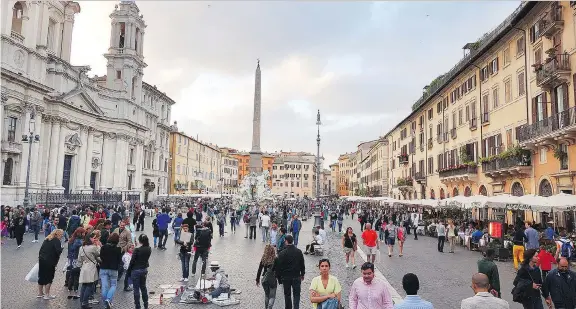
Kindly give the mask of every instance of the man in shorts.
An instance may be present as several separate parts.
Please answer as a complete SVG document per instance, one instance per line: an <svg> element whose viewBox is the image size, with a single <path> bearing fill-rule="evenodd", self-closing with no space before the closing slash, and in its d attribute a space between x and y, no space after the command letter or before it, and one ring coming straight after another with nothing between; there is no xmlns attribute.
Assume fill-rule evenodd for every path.
<svg viewBox="0 0 576 309"><path fill-rule="evenodd" d="M378 235L375 230L373 230L370 223L366 223L365 228L362 234L363 243L366 249L367 261L374 263L376 258L377 250L379 250Z"/></svg>

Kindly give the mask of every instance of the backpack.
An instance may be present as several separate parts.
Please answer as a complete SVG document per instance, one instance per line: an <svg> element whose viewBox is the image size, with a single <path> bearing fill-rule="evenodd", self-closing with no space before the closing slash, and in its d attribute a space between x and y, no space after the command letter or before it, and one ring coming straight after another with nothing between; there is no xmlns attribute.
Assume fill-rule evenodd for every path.
<svg viewBox="0 0 576 309"><path fill-rule="evenodd" d="M561 256L567 258L571 258L572 251L573 249L572 245L569 240L559 240L562 242L561 249Z"/></svg>
<svg viewBox="0 0 576 309"><path fill-rule="evenodd" d="M78 216L73 216L69 219L67 231L69 235L72 235L75 231L80 225L81 224L80 219Z"/></svg>
<svg viewBox="0 0 576 309"><path fill-rule="evenodd" d="M262 283L266 283L271 287L276 287L277 285L276 276L274 271L272 270L273 266L271 265L269 265L267 270L265 274L263 276Z"/></svg>

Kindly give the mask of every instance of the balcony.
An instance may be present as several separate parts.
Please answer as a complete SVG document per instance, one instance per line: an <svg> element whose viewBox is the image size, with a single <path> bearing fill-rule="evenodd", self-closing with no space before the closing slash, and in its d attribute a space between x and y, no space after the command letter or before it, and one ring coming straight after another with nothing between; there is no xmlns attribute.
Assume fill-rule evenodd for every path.
<svg viewBox="0 0 576 309"><path fill-rule="evenodd" d="M22 152L22 144L18 142L10 141L2 141L1 144L1 152L4 153L21 154Z"/></svg>
<svg viewBox="0 0 576 309"><path fill-rule="evenodd" d="M24 43L24 38L21 34L14 31L11 31L11 37L15 40L20 43Z"/></svg>
<svg viewBox="0 0 576 309"><path fill-rule="evenodd" d="M450 132L452 139L456 139L457 137L457 132L456 128L452 128L450 131Z"/></svg>
<svg viewBox="0 0 576 309"><path fill-rule="evenodd" d="M426 175L425 177L424 172L417 172L415 175L414 180L419 184L421 184L426 182Z"/></svg>
<svg viewBox="0 0 576 309"><path fill-rule="evenodd" d="M556 34L561 31L564 27L564 22L562 14L562 6L555 3L551 6L551 10L540 20L540 24L539 26L541 30L541 35L542 35L549 39Z"/></svg>
<svg viewBox="0 0 576 309"><path fill-rule="evenodd" d="M554 55L554 58L548 58L544 64L537 65L535 68L536 74L536 83L538 87L545 89L551 89L570 80L571 71L570 62L570 55L566 53Z"/></svg>
<svg viewBox="0 0 576 309"><path fill-rule="evenodd" d="M476 130L477 128L477 120L475 116L475 114L473 114L472 117L469 122L469 126L470 130Z"/></svg>
<svg viewBox="0 0 576 309"><path fill-rule="evenodd" d="M408 155L406 154L402 154L398 156L399 162L401 164L408 164L409 158L408 160Z"/></svg>
<svg viewBox="0 0 576 309"><path fill-rule="evenodd" d="M413 180L411 177L408 177L404 178L398 178L394 187L395 187L401 190L401 191L406 190L413 190Z"/></svg>
<svg viewBox="0 0 576 309"><path fill-rule="evenodd" d="M424 151L425 148L423 143L421 144L420 144L419 148L421 152L425 152Z"/></svg>
<svg viewBox="0 0 576 309"><path fill-rule="evenodd" d="M481 123L482 125L490 123L489 122L489 113L485 112L480 115L482 115L481 119Z"/></svg>
<svg viewBox="0 0 576 309"><path fill-rule="evenodd" d="M443 134L441 133L437 135L437 142L439 143L443 143L444 139L443 141Z"/></svg>
<svg viewBox="0 0 576 309"><path fill-rule="evenodd" d="M462 182L473 181L477 181L477 166L474 164L470 165L462 165L451 167L446 168L439 171L439 175L441 182L445 184L450 183Z"/></svg>
<svg viewBox="0 0 576 309"><path fill-rule="evenodd" d="M442 135L444 135L444 142L448 142L449 140L449 132L446 132Z"/></svg>
<svg viewBox="0 0 576 309"><path fill-rule="evenodd" d="M517 137L520 144L525 147L534 150L542 146L549 146L558 144L558 142L565 142L576 143L576 107L572 107L567 110L563 111L552 116L532 124L525 124L518 128Z"/></svg>
<svg viewBox="0 0 576 309"><path fill-rule="evenodd" d="M525 152L521 155L517 155L505 158L496 158L487 162L482 162L482 171L487 177L494 178L519 177L530 175L531 171L531 157L530 152Z"/></svg>
<svg viewBox="0 0 576 309"><path fill-rule="evenodd" d="M430 138L428 140L428 146L427 144L428 149L432 149L433 147L433 140L434 139Z"/></svg>

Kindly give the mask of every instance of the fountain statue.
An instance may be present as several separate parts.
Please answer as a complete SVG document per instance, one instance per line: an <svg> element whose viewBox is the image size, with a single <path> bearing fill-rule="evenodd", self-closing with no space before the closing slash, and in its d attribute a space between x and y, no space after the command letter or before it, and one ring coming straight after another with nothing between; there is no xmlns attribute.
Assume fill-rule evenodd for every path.
<svg viewBox="0 0 576 309"><path fill-rule="evenodd" d="M270 188L268 187L267 180L269 176L268 170L264 170L262 174L250 173L249 175L245 176L240 186L238 196L239 194L240 203L244 205L251 203L258 203L266 199L270 199L272 196Z"/></svg>

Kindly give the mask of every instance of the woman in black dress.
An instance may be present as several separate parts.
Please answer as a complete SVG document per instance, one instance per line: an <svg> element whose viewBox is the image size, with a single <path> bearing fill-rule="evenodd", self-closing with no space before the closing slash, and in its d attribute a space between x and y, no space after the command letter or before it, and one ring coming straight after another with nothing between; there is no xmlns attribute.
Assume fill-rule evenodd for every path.
<svg viewBox="0 0 576 309"><path fill-rule="evenodd" d="M27 223L27 219L24 210L21 210L19 214L15 216L13 220L14 232L18 247L17 246L18 250L21 246L23 241L23 237L25 232L25 228Z"/></svg>
<svg viewBox="0 0 576 309"><path fill-rule="evenodd" d="M63 230L57 229L47 236L42 245L39 252L39 261L38 284L39 292L36 298L42 298L46 300L54 299L55 296L50 295L50 289L54 278L57 265L63 249L61 243L61 239L64 234Z"/></svg>

